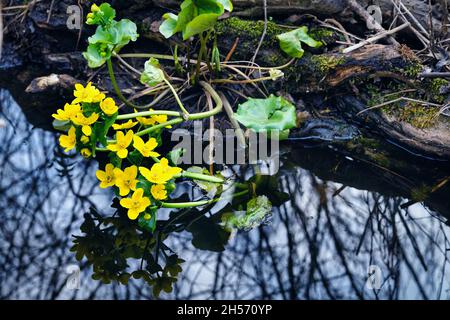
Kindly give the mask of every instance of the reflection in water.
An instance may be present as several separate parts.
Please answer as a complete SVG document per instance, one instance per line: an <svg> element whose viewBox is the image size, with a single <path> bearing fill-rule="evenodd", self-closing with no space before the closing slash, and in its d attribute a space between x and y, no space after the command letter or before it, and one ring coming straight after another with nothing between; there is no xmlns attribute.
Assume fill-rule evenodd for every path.
<svg viewBox="0 0 450 320"><path fill-rule="evenodd" d="M193 248L189 233L171 234L167 244L185 260L180 278L171 294L162 294L161 298L198 299L344 299L388 299L415 298L447 299L450 295L450 277L447 258L450 233L442 218L418 203L406 209L400 209L404 198L383 196L375 192L354 189L335 182L321 180L310 171L291 165L284 167L280 180L280 188L291 195L291 200L275 210L270 224L251 231L236 233L222 253L214 253ZM0 120L5 126L0 129L0 298L7 299L27 298L50 299L90 298L135 299L151 299L151 291L143 282L131 280L127 287L116 284L105 285L91 279L92 268L81 263L81 286L78 291L66 288L67 267L78 262L69 250L72 245L72 235L78 235L84 213L93 205L100 212L110 212L110 194L99 189L94 173L98 164L76 157L71 159L58 153L56 137L51 133L32 128L6 92L1 92L0 99ZM369 266L374 281L367 284Z"/></svg>

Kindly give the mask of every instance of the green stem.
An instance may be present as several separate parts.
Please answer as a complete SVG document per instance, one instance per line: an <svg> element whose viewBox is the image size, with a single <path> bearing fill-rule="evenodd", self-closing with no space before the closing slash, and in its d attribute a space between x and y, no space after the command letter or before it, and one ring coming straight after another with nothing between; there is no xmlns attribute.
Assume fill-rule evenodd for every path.
<svg viewBox="0 0 450 320"><path fill-rule="evenodd" d="M201 61L205 52L206 48L206 42L202 32L199 36L200 38L200 43L201 45L199 53L197 60L196 68L196 72L194 78L193 77L193 82L196 83L199 77L200 73L200 67Z"/></svg>
<svg viewBox="0 0 450 320"><path fill-rule="evenodd" d="M140 106L134 104L125 98L121 92L116 80L113 68L111 59L107 59L107 65L110 78L114 89L116 93L120 100L128 106L134 108L140 108Z"/></svg>
<svg viewBox="0 0 450 320"><path fill-rule="evenodd" d="M163 202L161 206L164 208L172 208L179 209L196 207L214 203L219 201L222 199L220 198L214 198L216 199L198 201L190 202L170 203ZM240 192L233 195L233 198L235 198L246 194L250 191L246 190L245 190Z"/></svg>
<svg viewBox="0 0 450 320"><path fill-rule="evenodd" d="M208 175L197 173L186 171L184 171L178 176L192 179L205 181L213 183L224 183L224 179L209 175Z"/></svg>
<svg viewBox="0 0 450 320"><path fill-rule="evenodd" d="M192 114L189 114L187 120L197 120L210 117L222 111L223 105L222 101L220 97L217 92L213 89L211 85L203 81L200 81L200 85L208 92L209 92L216 104L216 106L214 109L204 112ZM183 122L183 118L179 117L166 122L146 129L142 131L136 133L136 135L141 136L152 132L159 129L164 128L170 125L175 125ZM143 113L138 113L141 114Z"/></svg>
<svg viewBox="0 0 450 320"><path fill-rule="evenodd" d="M186 119L189 115L189 113L185 108L178 95L176 91L168 80L164 77L164 81L169 87L174 96L174 97L183 113L184 113L184 117L186 117Z"/></svg>

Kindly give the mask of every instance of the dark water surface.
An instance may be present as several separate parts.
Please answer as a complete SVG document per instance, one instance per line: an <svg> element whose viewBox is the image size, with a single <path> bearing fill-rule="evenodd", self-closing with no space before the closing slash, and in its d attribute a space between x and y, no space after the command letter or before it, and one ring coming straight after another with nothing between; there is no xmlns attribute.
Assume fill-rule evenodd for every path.
<svg viewBox="0 0 450 320"><path fill-rule="evenodd" d="M372 299L400 299L413 298L450 299L450 276L448 256L450 231L443 216L419 203L402 210L399 206L409 200L388 193L389 185L384 185L368 172L360 169L355 175L356 167L347 159L348 179L360 189L344 185L331 173L325 176L331 181L321 179L311 171L315 163L308 163L305 154L315 154L314 161L330 161L330 152L322 154L314 149L285 152L279 188L290 194L292 200L274 210L271 222L254 230L236 233L222 253L203 251L193 248L189 233L172 234L167 242L186 262L179 280L171 294L162 294L161 299ZM151 291L145 284L132 280L128 286L113 284L105 285L91 279L91 267L77 261L69 249L72 244L72 235L79 234L84 213L93 205L100 212L110 212L111 194L99 188L95 174L98 164L80 158L60 156L56 135L39 129L33 129L5 90L0 95L0 299L151 299ZM78 291L66 288L67 267L74 264L81 267L81 286ZM367 282L369 268L376 273L380 288L375 290Z"/></svg>

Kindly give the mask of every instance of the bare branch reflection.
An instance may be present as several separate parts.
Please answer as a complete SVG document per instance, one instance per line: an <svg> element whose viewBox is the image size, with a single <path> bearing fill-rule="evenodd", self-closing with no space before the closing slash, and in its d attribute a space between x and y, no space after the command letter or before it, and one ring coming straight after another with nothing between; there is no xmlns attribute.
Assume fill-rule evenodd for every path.
<svg viewBox="0 0 450 320"><path fill-rule="evenodd" d="M224 252L216 253L194 249L188 233L172 234L167 243L186 261L173 293L161 295L163 299L400 299L408 298L431 299L445 299L449 298L450 276L448 269L449 231L444 218L418 203L404 210L399 207L406 199L357 189L334 182L321 180L311 172L294 165L280 177L280 188L291 195L291 200L275 210L271 223L249 232L240 232L234 235ZM140 282L130 281L129 286L104 285L91 279L91 268L81 264L81 289L75 290L66 289L66 266L78 263L69 249L72 245L72 235L78 234L83 215L92 206L100 212L108 212L112 195L99 190L94 173L98 164L83 159L67 157L59 153L55 135L30 126L18 107L4 90L0 95L0 118L4 125L0 130L0 299L152 299L151 290ZM381 272L380 288L371 290L367 284L369 266L377 266Z"/></svg>

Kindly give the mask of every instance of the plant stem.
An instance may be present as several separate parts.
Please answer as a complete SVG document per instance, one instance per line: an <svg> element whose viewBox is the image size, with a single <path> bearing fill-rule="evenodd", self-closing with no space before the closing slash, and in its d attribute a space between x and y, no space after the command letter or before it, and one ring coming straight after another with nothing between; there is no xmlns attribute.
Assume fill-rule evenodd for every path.
<svg viewBox="0 0 450 320"><path fill-rule="evenodd" d="M220 83L239 84L243 84L254 83L264 81L273 80L273 77L260 77L262 78L250 79L240 80L222 79L218 79L210 81L213 83Z"/></svg>
<svg viewBox="0 0 450 320"><path fill-rule="evenodd" d="M211 85L203 81L200 81L200 85L208 92L210 93L212 97L216 104L216 106L214 109L204 112L192 114L189 114L187 120L197 120L209 117L217 114L222 111L223 105L222 101L220 97L217 92L213 89ZM179 117L166 122L146 129L142 131L136 133L136 135L141 136L162 128L164 128L170 125L175 125L183 122L183 118ZM143 112L138 114L145 113Z"/></svg>
<svg viewBox="0 0 450 320"><path fill-rule="evenodd" d="M183 177L192 179L205 181L215 183L224 183L224 179L209 175L208 175L197 173L187 171L183 171L180 175L180 177Z"/></svg>
<svg viewBox="0 0 450 320"><path fill-rule="evenodd" d="M220 198L214 198L216 199L198 201L190 202L170 203L162 203L162 207L165 208L174 208L179 209L196 207L214 203L219 201L222 199ZM233 198L235 198L246 194L250 191L246 190L245 190L240 192L233 195Z"/></svg>
<svg viewBox="0 0 450 320"><path fill-rule="evenodd" d="M183 117L184 117L187 119L189 115L189 113L185 108L178 95L176 91L168 80L164 77L164 82L168 85L174 96L174 97L183 113L184 113Z"/></svg>
<svg viewBox="0 0 450 320"><path fill-rule="evenodd" d="M140 106L134 104L129 101L125 98L121 92L116 80L113 68L111 59L108 59L107 61L107 65L110 78L114 89L116 93L120 100L128 106L134 108L140 108Z"/></svg>

